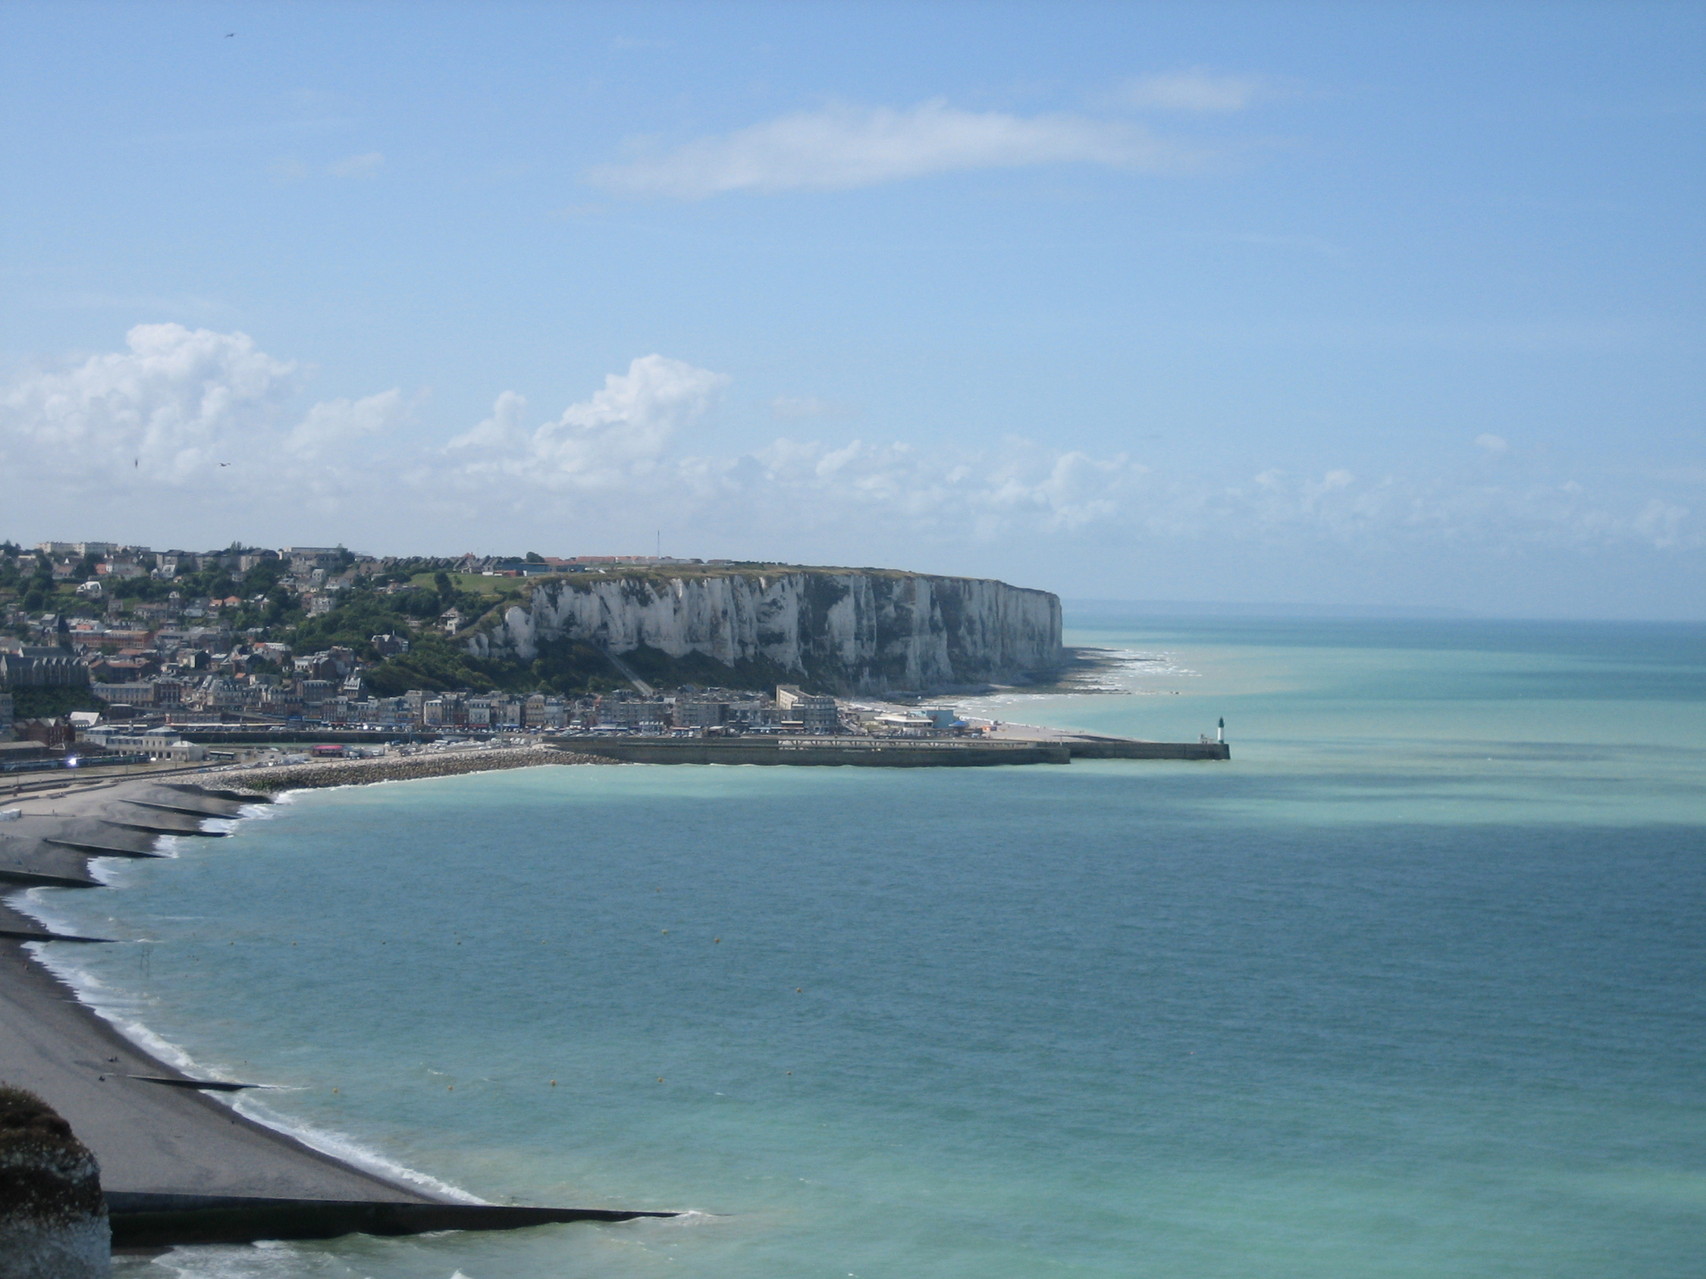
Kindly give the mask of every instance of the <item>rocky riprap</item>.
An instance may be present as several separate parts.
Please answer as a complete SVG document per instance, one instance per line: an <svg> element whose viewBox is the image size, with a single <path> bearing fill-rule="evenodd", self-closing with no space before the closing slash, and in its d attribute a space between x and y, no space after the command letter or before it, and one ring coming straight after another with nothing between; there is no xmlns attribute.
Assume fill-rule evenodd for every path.
<svg viewBox="0 0 1706 1279"><path fill-rule="evenodd" d="M24 1089L0 1084L0 1279L89 1279L110 1274L110 1227L95 1157L74 1135L69 1124L41 1098Z"/></svg>
<svg viewBox="0 0 1706 1279"><path fill-rule="evenodd" d="M524 748L419 753L414 755L394 755L371 759L309 763L237 770L217 775L220 783L268 793L289 789L325 787L459 775L467 773L549 765L588 764L610 764L611 760L567 751Z"/></svg>

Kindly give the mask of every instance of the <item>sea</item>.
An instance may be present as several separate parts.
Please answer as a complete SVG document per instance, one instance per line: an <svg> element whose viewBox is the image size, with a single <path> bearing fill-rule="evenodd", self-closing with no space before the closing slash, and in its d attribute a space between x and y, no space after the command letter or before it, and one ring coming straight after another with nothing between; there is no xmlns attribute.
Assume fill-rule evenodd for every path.
<svg viewBox="0 0 1706 1279"><path fill-rule="evenodd" d="M1706 1259L1706 626L1461 620L1171 617L1077 609L1067 642L1105 651L1093 693L1003 693L952 700L965 714L1170 741L1225 731L1232 760L924 770L646 766L554 767L294 794L233 824L229 839L175 841L169 861L100 863L111 892L34 891L50 922L132 944L51 950L52 963L130 1034L199 1072L268 1085L238 1102L243 1111L392 1176L495 1202L681 1211L669 1220L175 1251L118 1263L120 1279L1368 1279L1700 1277Z"/></svg>

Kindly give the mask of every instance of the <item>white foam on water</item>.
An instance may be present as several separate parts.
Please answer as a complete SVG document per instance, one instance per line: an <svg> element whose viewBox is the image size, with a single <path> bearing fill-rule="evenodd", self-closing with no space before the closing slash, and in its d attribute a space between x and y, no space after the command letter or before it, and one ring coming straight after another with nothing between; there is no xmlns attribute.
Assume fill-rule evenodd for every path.
<svg viewBox="0 0 1706 1279"><path fill-rule="evenodd" d="M246 1118L291 1137L342 1162L391 1181L413 1186L459 1203L482 1204L488 1202L452 1183L408 1167L349 1137L281 1114L260 1102L250 1093L238 1095L233 1108Z"/></svg>
<svg viewBox="0 0 1706 1279"><path fill-rule="evenodd" d="M193 1247L175 1247L161 1255L145 1259L115 1259L114 1279L158 1279L161 1271L178 1279L366 1279L364 1274L336 1256L316 1250L306 1250L290 1244L264 1241L251 1245L201 1245Z"/></svg>
<svg viewBox="0 0 1706 1279"><path fill-rule="evenodd" d="M122 886L125 878L124 870L132 859L112 857L93 857L86 863L91 878L104 887Z"/></svg>
<svg viewBox="0 0 1706 1279"><path fill-rule="evenodd" d="M33 918L49 930L58 932L75 931L81 926L50 909L53 898L48 896L50 889L38 887L28 889L7 898L7 904Z"/></svg>
<svg viewBox="0 0 1706 1279"><path fill-rule="evenodd" d="M726 1217L726 1214L716 1214L694 1209L679 1210L673 1217L645 1219L650 1226L674 1228L687 1228L711 1225Z"/></svg>
<svg viewBox="0 0 1706 1279"><path fill-rule="evenodd" d="M69 959L64 949L45 943L29 943L28 948L40 964L73 991L78 1002L114 1027L121 1035L154 1058L196 1077L238 1082L215 1068L196 1062L186 1050L155 1032L138 1018L147 1010L157 1006L157 1001L115 988Z"/></svg>
<svg viewBox="0 0 1706 1279"><path fill-rule="evenodd" d="M233 1082L259 1082L194 1058L186 1049L157 1033L140 1018L158 1002L118 990L51 951L44 942L29 945L39 962L74 991L79 1002L113 1026L119 1033L149 1055L192 1077ZM343 1162L392 1181L418 1187L457 1202L484 1203L482 1199L457 1186L397 1162L347 1136L311 1125L280 1113L257 1101L252 1093L235 1096L231 1107L253 1122L293 1138ZM285 1087L268 1091L294 1091Z"/></svg>

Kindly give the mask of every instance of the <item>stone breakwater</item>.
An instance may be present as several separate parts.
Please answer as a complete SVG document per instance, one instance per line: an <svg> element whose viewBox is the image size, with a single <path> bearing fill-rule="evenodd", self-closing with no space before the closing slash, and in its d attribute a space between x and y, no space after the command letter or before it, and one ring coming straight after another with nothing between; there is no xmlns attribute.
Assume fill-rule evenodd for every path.
<svg viewBox="0 0 1706 1279"><path fill-rule="evenodd" d="M574 752L522 747L518 748L436 753L357 760L332 761L228 771L216 775L220 783L265 793L282 791L440 777L496 770L567 764L611 764L612 760Z"/></svg>

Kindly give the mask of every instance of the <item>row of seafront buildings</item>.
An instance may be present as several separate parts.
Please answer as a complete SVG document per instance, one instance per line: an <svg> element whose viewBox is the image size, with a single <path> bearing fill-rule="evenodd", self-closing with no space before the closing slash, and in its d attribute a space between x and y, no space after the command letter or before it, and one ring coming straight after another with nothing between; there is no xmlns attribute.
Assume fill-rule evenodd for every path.
<svg viewBox="0 0 1706 1279"><path fill-rule="evenodd" d="M202 758L182 736L269 728L310 737L317 730L363 730L389 734L556 734L723 735L747 733L936 735L962 727L955 713L938 707L908 712L851 704L784 684L772 694L747 690L689 688L662 694L624 690L589 696L413 690L391 697L373 696L364 686L361 665L351 649L337 647L298 656L276 644L231 642L210 629L123 634L117 647L112 632L83 625L62 630L57 645L0 642L0 743L18 743L0 751L0 761L90 749L186 760ZM15 690L64 689L86 692L106 704L104 710L15 723Z"/></svg>
<svg viewBox="0 0 1706 1279"><path fill-rule="evenodd" d="M354 729L397 737L550 735L726 736L752 734L936 736L964 731L965 725L951 709L931 707L913 711L855 705L781 685L774 696L742 690L688 689L661 696L622 691L572 699L539 692L521 696L415 690L393 698L353 698L342 692L318 704L302 703L314 715L279 715L247 710L226 691L254 692L222 676L210 674L192 685L194 703L148 704L139 692L151 682L88 686L109 698L132 697L134 702L110 701L104 712L78 712L56 719L12 723L12 694L0 687L0 767L81 755L87 764L100 754L194 763L209 758L205 743L273 729L283 741ZM55 664L64 660L51 654L9 653L0 657ZM162 676L152 687L183 682Z"/></svg>

